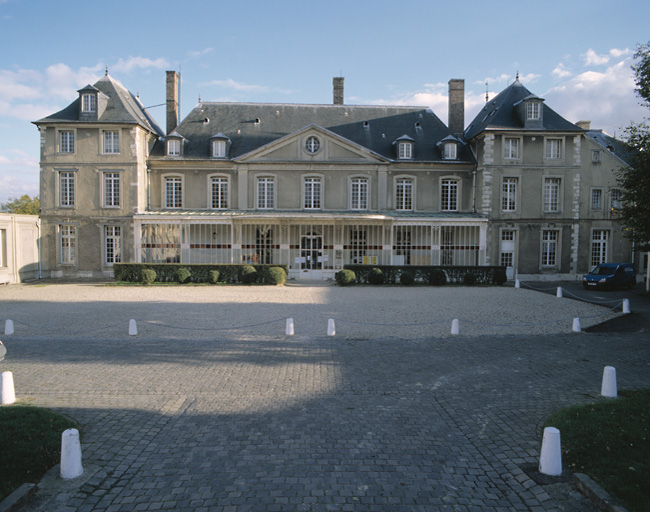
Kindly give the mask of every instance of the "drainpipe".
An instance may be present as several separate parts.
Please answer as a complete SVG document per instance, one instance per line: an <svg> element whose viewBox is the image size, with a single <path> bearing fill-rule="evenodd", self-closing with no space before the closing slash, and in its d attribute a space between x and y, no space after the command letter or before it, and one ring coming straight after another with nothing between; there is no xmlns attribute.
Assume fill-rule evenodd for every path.
<svg viewBox="0 0 650 512"><path fill-rule="evenodd" d="M37 240L38 246L38 266L39 272L38 276L39 280L42 279L42 256L41 233L41 221L40 217L37 221L37 228L38 236Z"/></svg>
<svg viewBox="0 0 650 512"><path fill-rule="evenodd" d="M150 205L151 197L151 177L150 179L151 173L151 169L148 165L147 168L147 211L150 211L151 207Z"/></svg>

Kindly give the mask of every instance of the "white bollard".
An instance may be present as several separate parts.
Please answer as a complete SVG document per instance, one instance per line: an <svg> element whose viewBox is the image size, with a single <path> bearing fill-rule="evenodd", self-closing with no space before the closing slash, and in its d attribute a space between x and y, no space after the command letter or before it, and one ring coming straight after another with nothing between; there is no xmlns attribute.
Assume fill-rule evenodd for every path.
<svg viewBox="0 0 650 512"><path fill-rule="evenodd" d="M606 366L604 369L603 374L601 389L601 395L605 397L616 398L617 396L617 390L616 371L614 367L610 366Z"/></svg>
<svg viewBox="0 0 650 512"><path fill-rule="evenodd" d="M516 289L520 288L520 283L519 279L516 279L515 282L515 288L518 288Z"/></svg>
<svg viewBox="0 0 650 512"><path fill-rule="evenodd" d="M335 320L333 319L329 319L328 322L328 336L334 336L336 332L335 327Z"/></svg>
<svg viewBox="0 0 650 512"><path fill-rule="evenodd" d="M4 333L5 335L9 335L14 334L14 324L12 320L8 319L5 322L5 331Z"/></svg>
<svg viewBox="0 0 650 512"><path fill-rule="evenodd" d="M60 467L60 476L64 479L71 479L79 477L83 474L83 470L81 454L81 448L79 438L79 433L77 429L67 429L62 434L61 460Z"/></svg>
<svg viewBox="0 0 650 512"><path fill-rule="evenodd" d="M543 438L540 458L539 471L540 473L552 476L558 476L562 474L561 444L560 439L560 432L557 428L551 427L547 427L544 429Z"/></svg>
<svg viewBox="0 0 650 512"><path fill-rule="evenodd" d="M459 333L459 320L457 319L453 319L452 321L451 330L451 334L454 335L458 335Z"/></svg>
<svg viewBox="0 0 650 512"><path fill-rule="evenodd" d="M580 319L581 318L577 317L573 319L573 323L572 330L574 332L581 332L581 328Z"/></svg>
<svg viewBox="0 0 650 512"><path fill-rule="evenodd" d="M15 395L14 385L12 372L6 371L1 374L0 392L1 396L1 405L9 405L15 403L16 400Z"/></svg>
<svg viewBox="0 0 650 512"><path fill-rule="evenodd" d="M138 334L137 329L136 319L130 319L129 324L129 334L130 336L134 336Z"/></svg>
<svg viewBox="0 0 650 512"><path fill-rule="evenodd" d="M291 336L295 335L294 334L294 323L293 318L287 318L286 323L286 335Z"/></svg>
<svg viewBox="0 0 650 512"><path fill-rule="evenodd" d="M563 296L562 289L561 287L557 287L556 296L558 298L562 298Z"/></svg>
<svg viewBox="0 0 650 512"><path fill-rule="evenodd" d="M631 313L630 308L629 299L623 299L622 309L622 313L625 314L629 314Z"/></svg>

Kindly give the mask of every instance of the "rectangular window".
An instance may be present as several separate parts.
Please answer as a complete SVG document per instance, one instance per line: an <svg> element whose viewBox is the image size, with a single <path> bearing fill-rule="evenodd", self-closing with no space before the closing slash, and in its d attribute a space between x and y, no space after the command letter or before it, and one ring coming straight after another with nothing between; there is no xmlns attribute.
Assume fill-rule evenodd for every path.
<svg viewBox="0 0 650 512"><path fill-rule="evenodd" d="M105 263L110 265L121 262L121 226L105 226Z"/></svg>
<svg viewBox="0 0 650 512"><path fill-rule="evenodd" d="M592 163L599 163L600 161L600 151L598 150L592 150Z"/></svg>
<svg viewBox="0 0 650 512"><path fill-rule="evenodd" d="M506 267L513 267L514 255L512 252L502 252L501 254L500 261L500 265Z"/></svg>
<svg viewBox="0 0 650 512"><path fill-rule="evenodd" d="M454 159L454 161L457 157L457 145L454 143L446 143L444 146L444 153L443 158L446 159Z"/></svg>
<svg viewBox="0 0 650 512"><path fill-rule="evenodd" d="M621 190L619 189L611 189L610 192L610 207L612 211L613 211L617 210L621 208Z"/></svg>
<svg viewBox="0 0 650 512"><path fill-rule="evenodd" d="M507 178L503 178L502 185L502 190L501 207L502 211L507 211L511 212L516 211L517 187L518 182L518 178L512 177Z"/></svg>
<svg viewBox="0 0 650 512"><path fill-rule="evenodd" d="M119 154L119 131L103 131L103 149L105 154Z"/></svg>
<svg viewBox="0 0 650 512"><path fill-rule="evenodd" d="M368 210L368 180L364 178L355 178L351 180L350 200L350 208L353 210Z"/></svg>
<svg viewBox="0 0 650 512"><path fill-rule="evenodd" d="M455 180L448 180L446 179L441 181L441 211L458 211L458 182Z"/></svg>
<svg viewBox="0 0 650 512"><path fill-rule="evenodd" d="M594 267L601 263L605 262L607 258L607 254L608 230L594 230L592 234L591 251L591 266Z"/></svg>
<svg viewBox="0 0 650 512"><path fill-rule="evenodd" d="M527 119L532 120L536 120L540 118L540 103L538 102L529 102L531 103L527 103L526 109L527 113Z"/></svg>
<svg viewBox="0 0 650 512"><path fill-rule="evenodd" d="M82 112L96 112L96 96L93 94L82 94Z"/></svg>
<svg viewBox="0 0 650 512"><path fill-rule="evenodd" d="M75 172L65 171L59 171L59 206L64 207L71 207L75 206Z"/></svg>
<svg viewBox="0 0 650 512"><path fill-rule="evenodd" d="M515 159L519 159L519 139L515 138L506 138L504 142L504 159L509 160Z"/></svg>
<svg viewBox="0 0 650 512"><path fill-rule="evenodd" d="M257 180L257 209L274 209L275 181L273 177L259 177Z"/></svg>
<svg viewBox="0 0 650 512"><path fill-rule="evenodd" d="M304 178L304 209L321 209L321 178Z"/></svg>
<svg viewBox="0 0 650 512"><path fill-rule="evenodd" d="M179 156L181 153L181 141L176 139L172 139L167 141L167 155L170 156Z"/></svg>
<svg viewBox="0 0 650 512"><path fill-rule="evenodd" d="M75 142L74 137L74 131L60 131L60 153L74 153L75 149L74 142Z"/></svg>
<svg viewBox="0 0 650 512"><path fill-rule="evenodd" d="M556 266L557 262L557 251L558 231L544 230L542 233L542 253L541 257L542 261L542 266Z"/></svg>
<svg viewBox="0 0 650 512"><path fill-rule="evenodd" d="M562 144L563 140L561 139L546 139L545 159L559 159L563 158L562 148Z"/></svg>
<svg viewBox="0 0 650 512"><path fill-rule="evenodd" d="M224 177L213 177L211 180L211 207L214 209L228 209L228 178Z"/></svg>
<svg viewBox="0 0 650 512"><path fill-rule="evenodd" d="M104 200L104 207L120 207L120 173L116 172L103 172Z"/></svg>
<svg viewBox="0 0 650 512"><path fill-rule="evenodd" d="M409 211L413 209L413 180L408 178L404 178L400 179L397 179L395 183L396 187L396 210L405 210Z"/></svg>
<svg viewBox="0 0 650 512"><path fill-rule="evenodd" d="M165 208L182 208L182 181L183 181L181 177L166 177L165 180Z"/></svg>
<svg viewBox="0 0 650 512"><path fill-rule="evenodd" d="M226 141L224 140L216 140L212 142L213 153L213 157L218 158L225 158L226 156Z"/></svg>
<svg viewBox="0 0 650 512"><path fill-rule="evenodd" d="M561 178L545 178L544 182L543 197L543 204L544 212L551 213L556 213L560 211L560 196Z"/></svg>
<svg viewBox="0 0 650 512"><path fill-rule="evenodd" d="M76 226L66 225L60 225L60 262L63 264L72 264L76 263Z"/></svg>
<svg viewBox="0 0 650 512"><path fill-rule="evenodd" d="M412 157L412 145L411 143L407 143L401 142L403 143L399 143L399 158L402 159L411 159Z"/></svg>
<svg viewBox="0 0 650 512"><path fill-rule="evenodd" d="M602 208L602 189L592 189L591 192L591 210L601 210Z"/></svg>

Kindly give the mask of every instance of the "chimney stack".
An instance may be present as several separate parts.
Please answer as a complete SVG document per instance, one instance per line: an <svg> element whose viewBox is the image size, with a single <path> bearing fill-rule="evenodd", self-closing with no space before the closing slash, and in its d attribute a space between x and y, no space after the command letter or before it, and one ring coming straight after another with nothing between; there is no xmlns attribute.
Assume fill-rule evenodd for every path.
<svg viewBox="0 0 650 512"><path fill-rule="evenodd" d="M333 77L333 105L344 105L344 77Z"/></svg>
<svg viewBox="0 0 650 512"><path fill-rule="evenodd" d="M172 133L178 125L179 107L179 89L180 75L175 71L166 71L166 108L167 134Z"/></svg>
<svg viewBox="0 0 650 512"><path fill-rule="evenodd" d="M577 126L584 130L590 130L591 121L589 120L582 120L575 123Z"/></svg>
<svg viewBox="0 0 650 512"><path fill-rule="evenodd" d="M464 129L464 79L450 79L448 85L449 85L448 108L448 127L453 134L457 136L462 136Z"/></svg>

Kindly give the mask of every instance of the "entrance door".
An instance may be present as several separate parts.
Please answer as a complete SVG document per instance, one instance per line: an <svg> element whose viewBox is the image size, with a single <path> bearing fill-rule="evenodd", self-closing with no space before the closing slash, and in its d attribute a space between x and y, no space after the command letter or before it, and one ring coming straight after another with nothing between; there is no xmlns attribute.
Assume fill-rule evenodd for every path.
<svg viewBox="0 0 650 512"><path fill-rule="evenodd" d="M322 236L311 232L301 237L301 277L318 280L322 279L322 269L323 265L322 258Z"/></svg>
<svg viewBox="0 0 650 512"><path fill-rule="evenodd" d="M508 279L511 280L515 277L514 273L516 248L516 232L513 230L501 230L500 257L500 265L506 267L506 274Z"/></svg>

